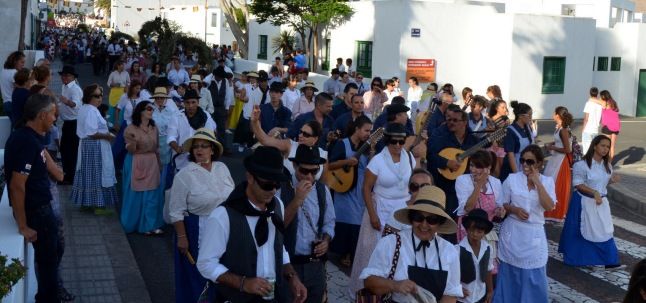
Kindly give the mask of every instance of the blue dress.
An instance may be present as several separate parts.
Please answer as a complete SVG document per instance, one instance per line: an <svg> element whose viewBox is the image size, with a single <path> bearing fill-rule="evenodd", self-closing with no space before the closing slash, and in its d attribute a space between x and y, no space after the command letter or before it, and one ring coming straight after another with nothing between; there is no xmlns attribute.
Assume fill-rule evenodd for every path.
<svg viewBox="0 0 646 303"><path fill-rule="evenodd" d="M122 186L123 203L120 217L123 228L126 233L137 232L143 233L152 231L163 226L164 224L162 213L164 202L164 198L163 193L160 189L162 184L156 189L145 191L134 191L131 185L133 154L127 153L124 163Z"/></svg>

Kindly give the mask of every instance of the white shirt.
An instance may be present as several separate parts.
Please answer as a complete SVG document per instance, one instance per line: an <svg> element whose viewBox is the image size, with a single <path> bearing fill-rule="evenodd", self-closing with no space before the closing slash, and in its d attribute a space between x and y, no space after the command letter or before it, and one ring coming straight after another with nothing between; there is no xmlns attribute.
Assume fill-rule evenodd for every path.
<svg viewBox="0 0 646 303"><path fill-rule="evenodd" d="M456 180L455 184L455 188L459 204L456 210L457 215L460 216L466 215L465 208L467 201L473 192L474 188L474 182L472 179L471 174L465 174L459 176ZM497 207L503 207L503 194L502 185L499 179L493 176L489 176L486 186L487 187L486 194L493 194L496 202Z"/></svg>
<svg viewBox="0 0 646 303"><path fill-rule="evenodd" d="M199 106L205 111L210 114L213 114L214 110L214 106L212 101L212 97L210 91L206 87L202 87L200 91L200 93Z"/></svg>
<svg viewBox="0 0 646 303"><path fill-rule="evenodd" d="M123 118L127 123L129 126L132 122L132 115L134 108L138 103L142 101L142 99L140 98L132 99L128 98L127 94L123 94L120 99L116 106L118 108L122 111L122 116ZM124 127L126 126L121 126Z"/></svg>
<svg viewBox="0 0 646 303"><path fill-rule="evenodd" d="M463 297L460 279L460 273L459 254L454 245L447 241L436 235L426 250L426 260L422 251L415 252L411 238L412 234L410 229L406 229L399 233L401 237L400 255L393 280L399 281L408 279L408 266L414 266L417 260L417 266L424 267L424 263L430 269L439 270L438 255L435 245L435 241L437 241L439 252L439 258L441 259L442 269L448 273L445 289L443 295L448 296ZM387 278L392 267L392 262L396 246L396 235L389 235L381 238L371 256L367 267L362 270L359 279L364 280L370 276L376 276ZM397 293L393 293L393 301L404 302L402 294ZM420 242L418 238L414 236L416 246Z"/></svg>
<svg viewBox="0 0 646 303"><path fill-rule="evenodd" d="M243 106L243 118L250 119L253 109L254 105L259 105L262 97L262 93L259 87L254 88L249 82L242 87L246 90L246 96L248 101Z"/></svg>
<svg viewBox="0 0 646 303"><path fill-rule="evenodd" d="M423 92L422 88L418 86L419 87L413 88L409 88L407 94L407 98L406 100L408 105L409 103L413 101L420 101Z"/></svg>
<svg viewBox="0 0 646 303"><path fill-rule="evenodd" d="M140 92L140 100L151 100L152 99L152 95L148 90L144 89L143 88Z"/></svg>
<svg viewBox="0 0 646 303"><path fill-rule="evenodd" d="M167 143L176 142L181 146L183 143L195 133L195 131L190 125L187 117L184 112L180 114L170 121L168 128L167 139ZM206 114L207 118L206 122L204 127L216 132L216 124L213 120L210 115Z"/></svg>
<svg viewBox="0 0 646 303"><path fill-rule="evenodd" d="M82 98L83 94L82 90L78 85L75 80L67 84L68 85L63 84L62 89L62 96L67 98L74 102L77 105L74 107L70 107L62 102L59 101L58 106L60 117L64 120L76 120L80 108L82 104Z"/></svg>
<svg viewBox="0 0 646 303"><path fill-rule="evenodd" d="M476 279L470 283L462 283L462 287L466 288L470 295L464 299L460 299L460 302L467 303L475 303L486 295L486 283L481 280L480 266L479 265L486 251L490 246L484 238L480 242L480 248L478 256L475 256L472 248L468 241L468 237L464 237L456 247L459 253L460 251L460 247L464 247L471 255L473 263L475 267L475 275ZM491 249L487 268L490 273L494 268L493 261L494 257Z"/></svg>
<svg viewBox="0 0 646 303"><path fill-rule="evenodd" d="M331 95L334 95L336 91L337 87L337 80L335 80L335 79L331 77L325 81L323 87L323 91Z"/></svg>
<svg viewBox="0 0 646 303"><path fill-rule="evenodd" d="M84 139L92 135L99 133L108 133L108 128L106 120L102 117L98 109L94 105L88 104L84 104L78 111L77 127L76 132L77 136L81 139Z"/></svg>
<svg viewBox="0 0 646 303"><path fill-rule="evenodd" d="M14 87L14 76L18 71L15 69L3 69L0 75L0 89L2 96L3 102L11 102L12 94Z"/></svg>
<svg viewBox="0 0 646 303"><path fill-rule="evenodd" d="M122 52L122 47L118 44L109 44L107 48L108 55L112 56L121 54ZM112 68L111 66L110 68Z"/></svg>
<svg viewBox="0 0 646 303"><path fill-rule="evenodd" d="M302 97L297 100L293 105L291 111L292 109L292 118L293 120L297 118L300 114L302 114L313 111L315 107L315 99L314 95L311 102L309 102L305 96L306 95L302 95Z"/></svg>
<svg viewBox="0 0 646 303"><path fill-rule="evenodd" d="M408 185L408 178L412 172L411 165L414 169L416 162L414 158L409 159L409 157L401 156L399 162L393 165L399 169L399 165L405 165L404 171L407 172L400 176L393 172L385 162L393 160L387 160L384 154L389 152L386 147L381 152L373 157L366 168L373 174L377 176L373 190L375 194L383 198L390 199L407 199L409 196L407 185ZM403 155L409 153L401 153Z"/></svg>
<svg viewBox="0 0 646 303"><path fill-rule="evenodd" d="M130 78L129 74L125 70L121 72L119 72L115 70L115 71L111 72L107 81L107 85L110 87L115 84L119 87L125 87L129 85L130 83Z"/></svg>
<svg viewBox="0 0 646 303"><path fill-rule="evenodd" d="M174 178L170 193L169 208L169 215L172 223L183 221L186 211L201 217L207 217L218 206L228 198L229 194L233 191L235 184L226 165L221 162L217 161L211 163L211 172L194 162L191 162L177 173Z"/></svg>
<svg viewBox="0 0 646 303"><path fill-rule="evenodd" d="M579 161L574 164L572 170L572 186L575 186L583 184L597 191L602 195L607 195L607 186L612 174L612 166L610 165L610 173L607 172L602 161L597 163L593 158L589 168L585 160Z"/></svg>
<svg viewBox="0 0 646 303"><path fill-rule="evenodd" d="M225 207L216 207L209 216L200 222L200 231L199 250L197 263L197 267L202 276L211 281L217 281L218 277L230 270L220 263L220 259L226 250L227 243L231 234L230 228L229 217ZM257 252L256 269L256 276L261 277L276 277L276 272L274 244L276 229L271 220L269 220L268 229L268 241L258 248L254 233L259 217L255 216L246 216L247 221L250 229ZM283 246L283 265L290 263L289 255ZM278 203L276 207L280 207L284 214L284 207L282 201L277 199ZM251 202L249 202L253 207L257 209ZM234 231L234 235L239 231Z"/></svg>
<svg viewBox="0 0 646 303"><path fill-rule="evenodd" d="M227 79L227 85L225 101L225 109L228 109L234 106L234 101L235 103L234 97L235 95L234 86L231 81L228 81Z"/></svg>
<svg viewBox="0 0 646 303"><path fill-rule="evenodd" d="M177 86L181 84L185 84L188 85L190 81L189 75L185 69L181 68L178 70L174 68L172 68L168 73L167 77L170 82Z"/></svg>
<svg viewBox="0 0 646 303"><path fill-rule="evenodd" d="M600 105L590 100L588 100L585 105L584 109L584 113L588 113L588 118L585 126L583 130L584 133L598 133L600 124L603 107Z"/></svg>
<svg viewBox="0 0 646 303"><path fill-rule="evenodd" d="M519 172L510 174L503 184L503 203L510 203L514 206L519 207L529 214L529 218L525 221L521 220L514 213L509 215L519 221L532 224L544 225L544 214L545 210L541 205L539 199L537 189L528 190L526 175L521 171ZM540 180L549 196L554 202L556 204L555 184L553 179L554 178L540 174Z"/></svg>
<svg viewBox="0 0 646 303"><path fill-rule="evenodd" d="M288 88L283 92L283 95L281 99L283 103L283 106L287 107L290 111L292 110L295 103L300 99L301 95L301 91L296 89L292 90Z"/></svg>

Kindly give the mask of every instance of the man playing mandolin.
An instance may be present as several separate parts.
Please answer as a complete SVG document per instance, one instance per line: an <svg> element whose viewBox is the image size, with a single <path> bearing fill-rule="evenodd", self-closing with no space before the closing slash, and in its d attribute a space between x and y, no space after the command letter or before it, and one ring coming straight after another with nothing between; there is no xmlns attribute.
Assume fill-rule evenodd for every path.
<svg viewBox="0 0 646 303"><path fill-rule="evenodd" d="M439 153L446 148L454 148L466 150L478 143L478 139L468 131L467 122L467 113L463 111L457 106L449 106L446 111L446 127L438 128L429 141L427 158L429 159L428 168L432 173L437 186L441 188L446 194L446 211L452 218L456 219L455 211L458 205L458 202L455 189L455 179L448 179L438 173L438 169L443 169L447 168L452 171L457 171L467 159L461 161L443 158ZM453 243L457 243L456 234L446 235L443 237Z"/></svg>

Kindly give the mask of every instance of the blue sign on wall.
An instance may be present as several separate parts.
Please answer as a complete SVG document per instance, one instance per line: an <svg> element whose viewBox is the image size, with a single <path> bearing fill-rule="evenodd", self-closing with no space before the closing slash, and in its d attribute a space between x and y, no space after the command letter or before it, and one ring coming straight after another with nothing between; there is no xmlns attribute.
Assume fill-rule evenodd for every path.
<svg viewBox="0 0 646 303"><path fill-rule="evenodd" d="M420 37L421 35L421 29L419 28L412 28L411 31L411 37Z"/></svg>

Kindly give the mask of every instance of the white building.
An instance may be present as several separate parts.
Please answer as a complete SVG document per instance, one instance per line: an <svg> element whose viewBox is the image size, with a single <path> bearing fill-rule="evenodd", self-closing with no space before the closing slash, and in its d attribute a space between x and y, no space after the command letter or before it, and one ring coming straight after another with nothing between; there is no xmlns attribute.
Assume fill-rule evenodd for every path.
<svg viewBox="0 0 646 303"><path fill-rule="evenodd" d="M627 0L532 0L470 1L463 0L431 1L382 0L350 2L356 13L349 22L324 34L322 38L321 60L333 63L336 57L352 58L358 71L369 77L379 76L406 78L407 59L434 59L436 63L435 79L439 84L451 82L459 93L465 85L471 87L475 93L484 94L488 85L499 84L506 100L518 100L532 105L535 118L550 118L556 105L566 105L574 115L580 117L590 87L595 86L609 90L617 101L622 115L646 115L646 55L646 25L634 14L635 4ZM281 29L270 25L251 22L249 38L249 59L270 62L277 54L272 54L267 44Z"/></svg>
<svg viewBox="0 0 646 303"><path fill-rule="evenodd" d="M234 38L221 10L218 5L218 0L112 0L110 27L129 34L136 37L141 25L146 22L160 16L166 19L174 21L181 25L183 32L206 41L208 45L217 44L225 44L230 45Z"/></svg>
<svg viewBox="0 0 646 303"><path fill-rule="evenodd" d="M3 64L9 54L14 51L18 50L20 26L20 9L21 1L0 1L0 28L5 29L1 35L3 43L0 43L0 64ZM46 5L39 8L39 0L29 0L27 14L25 20L25 35L24 37L25 49L31 49L35 46L40 28L42 22L46 22L46 13L41 12L41 8L46 10Z"/></svg>
<svg viewBox="0 0 646 303"><path fill-rule="evenodd" d="M49 0L48 3L51 9L56 13L62 12L79 13L87 15L92 14L94 10L94 0Z"/></svg>

